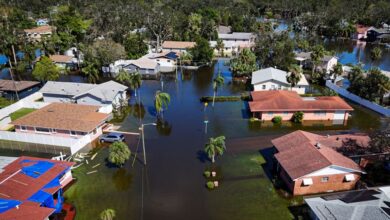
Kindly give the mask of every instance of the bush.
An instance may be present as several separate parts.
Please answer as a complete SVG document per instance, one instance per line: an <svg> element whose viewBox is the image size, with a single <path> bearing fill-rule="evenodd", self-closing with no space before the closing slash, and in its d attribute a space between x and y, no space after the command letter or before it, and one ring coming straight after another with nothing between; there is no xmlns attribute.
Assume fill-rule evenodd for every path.
<svg viewBox="0 0 390 220"><path fill-rule="evenodd" d="M210 181L209 180L206 184L207 188L210 189L214 189L215 185L214 186L214 182Z"/></svg>
<svg viewBox="0 0 390 220"><path fill-rule="evenodd" d="M259 121L259 119L254 117L252 117L248 120L251 122L255 122Z"/></svg>
<svg viewBox="0 0 390 220"><path fill-rule="evenodd" d="M280 124L282 121L282 117L280 116L275 116L272 120L272 122L276 124Z"/></svg>
<svg viewBox="0 0 390 220"><path fill-rule="evenodd" d="M295 112L292 117L291 120L292 122L297 123L302 123L304 115L305 114L301 111L297 111L299 112Z"/></svg>
<svg viewBox="0 0 390 220"><path fill-rule="evenodd" d="M203 173L206 178L209 178L211 176L211 172L209 171L204 171L204 173Z"/></svg>
<svg viewBox="0 0 390 220"><path fill-rule="evenodd" d="M115 142L109 146L109 155L108 159L110 163L112 163L118 166L122 166L130 157L131 153L129 147L123 142Z"/></svg>
<svg viewBox="0 0 390 220"><path fill-rule="evenodd" d="M233 101L240 101L241 99L241 97L239 96L216 96L215 99L216 102ZM211 96L205 96L201 97L200 101L203 102L211 102L213 101L213 97Z"/></svg>

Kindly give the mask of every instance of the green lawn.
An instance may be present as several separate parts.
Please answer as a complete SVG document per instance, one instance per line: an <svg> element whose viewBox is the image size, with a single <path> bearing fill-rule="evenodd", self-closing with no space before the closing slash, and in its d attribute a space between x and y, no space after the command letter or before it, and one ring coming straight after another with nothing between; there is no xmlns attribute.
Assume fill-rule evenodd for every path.
<svg viewBox="0 0 390 220"><path fill-rule="evenodd" d="M3 108L4 108L14 103L14 102L3 97L0 97L0 109Z"/></svg>
<svg viewBox="0 0 390 220"><path fill-rule="evenodd" d="M14 112L10 114L11 120L13 121L26 115L36 110L37 109L27 108L21 108L23 109L19 109L19 110Z"/></svg>

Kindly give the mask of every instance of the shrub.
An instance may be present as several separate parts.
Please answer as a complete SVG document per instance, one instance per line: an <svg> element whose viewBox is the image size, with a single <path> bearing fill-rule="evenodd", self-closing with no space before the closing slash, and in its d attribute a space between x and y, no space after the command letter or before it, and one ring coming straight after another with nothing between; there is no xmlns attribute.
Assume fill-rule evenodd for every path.
<svg viewBox="0 0 390 220"><path fill-rule="evenodd" d="M280 124L282 121L282 117L280 116L275 116L272 120L272 122L276 124Z"/></svg>
<svg viewBox="0 0 390 220"><path fill-rule="evenodd" d="M259 121L259 119L255 117L252 117L248 120L251 122L255 122Z"/></svg>
<svg viewBox="0 0 390 220"><path fill-rule="evenodd" d="M207 188L210 189L214 189L215 185L214 186L214 182L210 181L209 180L206 184Z"/></svg>
<svg viewBox="0 0 390 220"><path fill-rule="evenodd" d="M206 178L209 178L211 176L211 172L209 171L204 171L204 173L203 173Z"/></svg>
<svg viewBox="0 0 390 220"><path fill-rule="evenodd" d="M305 114L301 111L297 111L299 112L295 112L292 117L291 120L292 122L297 123L302 123L304 115Z"/></svg>
<svg viewBox="0 0 390 220"><path fill-rule="evenodd" d="M129 147L123 142L115 142L109 146L109 155L108 159L110 163L112 163L118 166L122 166L130 157L131 153Z"/></svg>

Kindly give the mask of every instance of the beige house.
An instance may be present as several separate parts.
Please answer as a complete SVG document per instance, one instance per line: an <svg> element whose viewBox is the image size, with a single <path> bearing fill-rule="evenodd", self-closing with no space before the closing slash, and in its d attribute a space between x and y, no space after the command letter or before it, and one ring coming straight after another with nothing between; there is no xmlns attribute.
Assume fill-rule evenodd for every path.
<svg viewBox="0 0 390 220"><path fill-rule="evenodd" d="M192 48L195 46L195 42L179 41L164 41L164 43L162 45L162 52L176 52L178 53L183 52L187 52L187 49Z"/></svg>
<svg viewBox="0 0 390 220"><path fill-rule="evenodd" d="M40 42L42 38L51 36L54 29L53 27L48 25L43 25L45 26L40 26L35 28L29 29L25 29L24 32L29 42Z"/></svg>

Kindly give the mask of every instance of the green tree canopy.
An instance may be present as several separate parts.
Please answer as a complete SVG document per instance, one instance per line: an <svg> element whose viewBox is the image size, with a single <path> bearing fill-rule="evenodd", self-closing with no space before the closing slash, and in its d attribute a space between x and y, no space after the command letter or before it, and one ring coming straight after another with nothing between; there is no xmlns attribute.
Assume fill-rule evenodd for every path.
<svg viewBox="0 0 390 220"><path fill-rule="evenodd" d="M155 94L154 104L157 114L161 116L162 112L164 109L165 108L166 110L171 100L170 95L167 93L162 92L158 90Z"/></svg>
<svg viewBox="0 0 390 220"><path fill-rule="evenodd" d="M54 81L58 79L60 75L60 71L59 69L48 57L44 56L35 64L32 74L32 75L35 79L43 82L50 81Z"/></svg>
<svg viewBox="0 0 390 220"><path fill-rule="evenodd" d="M86 59L95 59L101 67L102 66L107 66L115 61L126 57L126 53L125 49L122 45L117 43L110 39L104 39L102 40L97 40L91 45L86 49L85 54Z"/></svg>
<svg viewBox="0 0 390 220"><path fill-rule="evenodd" d="M213 164L215 161L215 157L218 155L223 155L223 154L226 149L225 140L225 136L221 136L214 138L210 138L208 143L205 146L204 150L205 152L211 160Z"/></svg>
<svg viewBox="0 0 390 220"><path fill-rule="evenodd" d="M234 76L250 76L254 70L255 72L256 68L257 70L256 57L254 53L249 50L251 49L244 48L241 52L238 57L231 60L230 65L231 68Z"/></svg>
<svg viewBox="0 0 390 220"><path fill-rule="evenodd" d="M188 52L192 55L193 62L203 64L211 62L214 54L213 48L211 48L209 43L208 40L207 40L203 38L198 38L196 41L196 45L192 48L190 48Z"/></svg>
<svg viewBox="0 0 390 220"><path fill-rule="evenodd" d="M114 209L106 209L100 213L100 220L112 220L116 217L116 213Z"/></svg>
<svg viewBox="0 0 390 220"><path fill-rule="evenodd" d="M108 160L109 162L118 166L123 166L128 159L130 158L131 154L131 152L128 146L123 142L113 142L109 147L109 155Z"/></svg>
<svg viewBox="0 0 390 220"><path fill-rule="evenodd" d="M127 54L127 57L130 59L137 59L141 57L147 53L148 51L148 46L145 42L144 36L139 33L135 33L137 34L129 34L126 38L124 42L124 46Z"/></svg>

